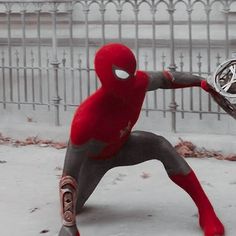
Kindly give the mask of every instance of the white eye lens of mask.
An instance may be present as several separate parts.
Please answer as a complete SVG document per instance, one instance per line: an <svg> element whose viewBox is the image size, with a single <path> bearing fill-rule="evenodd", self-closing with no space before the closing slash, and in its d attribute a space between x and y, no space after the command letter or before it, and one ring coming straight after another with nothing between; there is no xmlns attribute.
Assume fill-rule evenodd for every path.
<svg viewBox="0 0 236 236"><path fill-rule="evenodd" d="M129 75L126 71L118 69L115 69L115 73L118 78L122 79L126 79L130 76Z"/></svg>

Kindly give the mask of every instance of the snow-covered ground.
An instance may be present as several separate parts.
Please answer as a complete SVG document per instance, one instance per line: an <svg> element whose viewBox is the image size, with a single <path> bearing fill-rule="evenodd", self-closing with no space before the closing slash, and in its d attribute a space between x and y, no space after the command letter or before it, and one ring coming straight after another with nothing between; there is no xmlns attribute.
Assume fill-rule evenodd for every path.
<svg viewBox="0 0 236 236"><path fill-rule="evenodd" d="M197 222L197 211L190 198L169 180L161 164L156 161L151 161L136 166L117 168L107 173L87 203L82 213L77 219L79 228L82 236L138 236L142 235L151 236L198 236L202 235ZM56 236L61 225L59 210L59 203L58 184L65 153L65 149L59 150L47 147L30 146L16 147L0 145L0 229L0 235L34 236L41 235ZM219 216L225 225L227 236L236 236L236 162L222 161L214 159L190 159L186 159L194 169L213 204Z"/></svg>

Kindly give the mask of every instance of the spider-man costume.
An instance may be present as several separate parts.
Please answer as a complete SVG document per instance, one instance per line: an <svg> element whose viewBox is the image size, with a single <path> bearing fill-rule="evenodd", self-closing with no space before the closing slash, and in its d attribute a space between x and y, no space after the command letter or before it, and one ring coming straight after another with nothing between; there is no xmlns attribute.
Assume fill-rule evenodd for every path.
<svg viewBox="0 0 236 236"><path fill-rule="evenodd" d="M132 128L138 119L148 84L148 76L144 72L138 71L136 74L136 61L132 52L124 47L114 47L113 44L105 47L97 53L95 60L95 70L103 86L84 102L78 109L74 117L71 128L71 141L73 144L80 145L92 140L97 140L103 142L105 146L101 153L97 154L97 158L109 158L118 151L128 138ZM127 78L119 78L117 74L115 74L125 70ZM111 48L113 52L111 56Z"/></svg>
<svg viewBox="0 0 236 236"><path fill-rule="evenodd" d="M200 77L182 73L175 72L171 73L167 71L163 72L148 72L136 71L136 61L134 56L130 49L123 45L119 44L109 44L102 47L97 53L95 57L95 70L101 82L102 86L92 95L79 106L74 116L71 127L70 141L67 150L62 178L60 182L61 207L63 220L63 226L59 234L61 236L75 236L79 235L76 225L75 217L98 184L102 177L108 170L117 166L122 166L138 164L151 159L156 159L162 162L171 180L182 188L188 193L195 203L199 212L199 223L204 232L205 236L224 235L224 227L217 217L212 206L202 188L193 171L189 166L184 159L180 157L170 143L162 137L149 132L139 131L131 131L139 116L145 95L148 90L153 90L159 88L180 88L194 86L200 86L205 83Z"/></svg>

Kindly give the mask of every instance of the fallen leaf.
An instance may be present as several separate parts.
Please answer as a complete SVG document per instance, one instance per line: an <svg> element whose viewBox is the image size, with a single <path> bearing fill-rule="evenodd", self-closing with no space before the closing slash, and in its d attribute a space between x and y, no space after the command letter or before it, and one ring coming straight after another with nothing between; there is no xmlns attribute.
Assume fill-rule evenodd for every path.
<svg viewBox="0 0 236 236"><path fill-rule="evenodd" d="M141 175L142 178L145 179L150 178L150 174L146 172L143 172Z"/></svg>

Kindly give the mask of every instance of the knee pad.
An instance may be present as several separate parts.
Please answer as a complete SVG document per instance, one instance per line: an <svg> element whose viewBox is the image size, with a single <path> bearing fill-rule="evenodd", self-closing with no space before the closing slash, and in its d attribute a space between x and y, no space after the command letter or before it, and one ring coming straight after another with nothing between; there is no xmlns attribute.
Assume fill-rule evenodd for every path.
<svg viewBox="0 0 236 236"><path fill-rule="evenodd" d="M61 213L63 221L63 225L68 226L72 226L76 224L76 203L77 193L78 189L76 180L73 177L69 176L65 176L61 178L59 188L60 186L60 193L61 209Z"/></svg>

